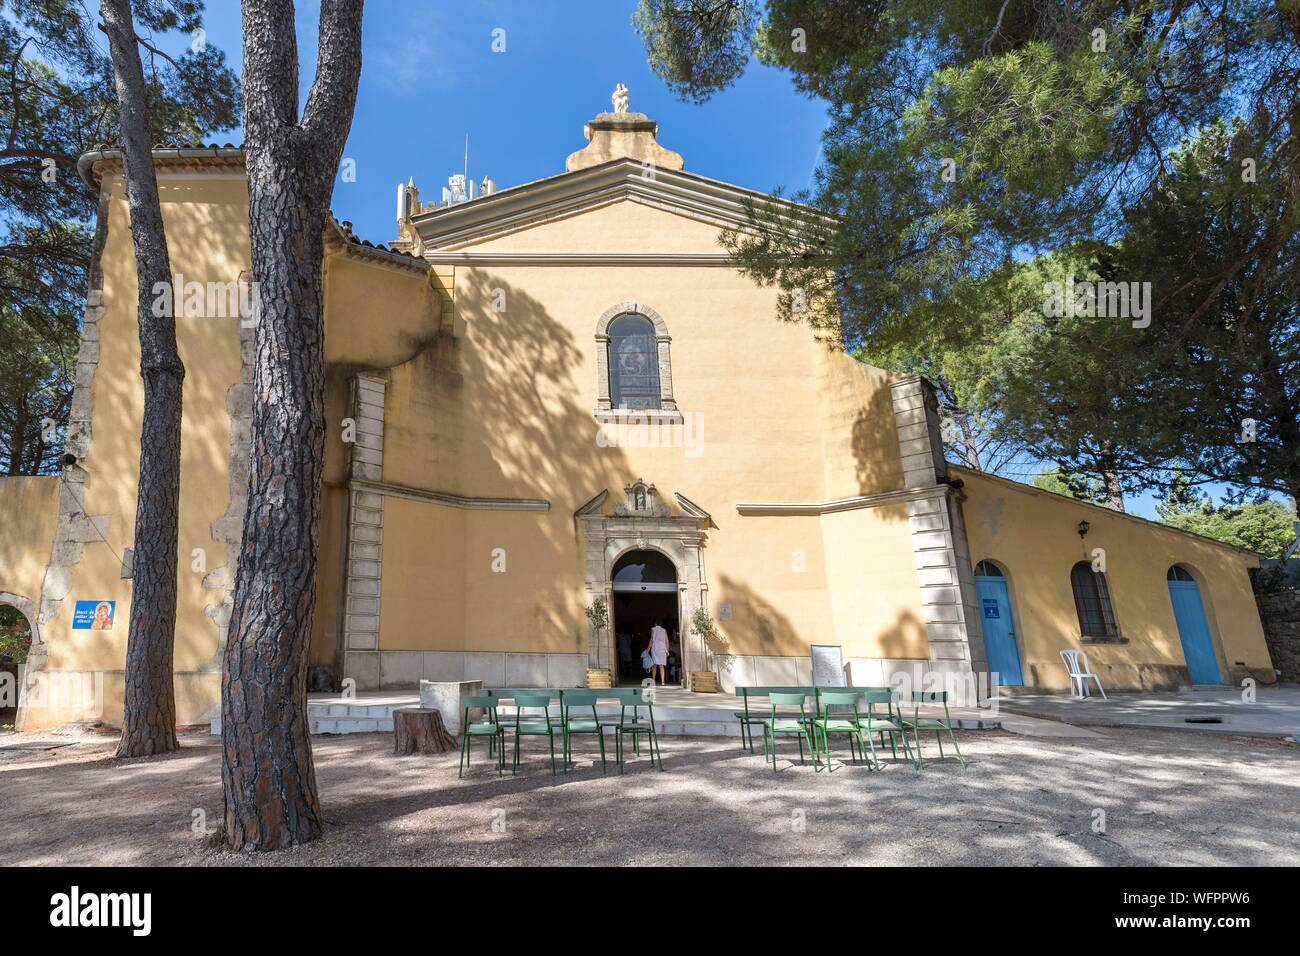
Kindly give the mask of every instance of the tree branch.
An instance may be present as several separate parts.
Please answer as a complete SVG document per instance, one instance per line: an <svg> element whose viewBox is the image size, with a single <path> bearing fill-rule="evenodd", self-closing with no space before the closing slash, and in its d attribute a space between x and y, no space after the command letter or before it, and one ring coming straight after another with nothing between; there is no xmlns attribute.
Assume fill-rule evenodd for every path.
<svg viewBox="0 0 1300 956"><path fill-rule="evenodd" d="M361 66L361 26L363 0L322 0L316 73L303 114L302 126L310 148L322 150L329 154L341 149L346 136L355 102Z"/></svg>

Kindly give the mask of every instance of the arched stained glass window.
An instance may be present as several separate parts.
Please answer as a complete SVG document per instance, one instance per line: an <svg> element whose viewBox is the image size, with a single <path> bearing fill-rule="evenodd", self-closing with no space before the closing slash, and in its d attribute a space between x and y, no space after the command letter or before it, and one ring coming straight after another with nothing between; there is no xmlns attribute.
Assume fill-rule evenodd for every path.
<svg viewBox="0 0 1300 956"><path fill-rule="evenodd" d="M608 327L608 349L611 403L614 408L637 409L660 409L660 388L657 340L653 323L646 317L635 314L624 314L615 319Z"/></svg>

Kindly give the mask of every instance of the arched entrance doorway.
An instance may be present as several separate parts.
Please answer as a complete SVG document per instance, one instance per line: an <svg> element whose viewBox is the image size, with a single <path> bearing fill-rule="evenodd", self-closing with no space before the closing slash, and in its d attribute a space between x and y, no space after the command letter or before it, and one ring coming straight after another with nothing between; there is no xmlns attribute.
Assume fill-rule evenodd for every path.
<svg viewBox="0 0 1300 956"><path fill-rule="evenodd" d="M705 573L704 550L708 529L714 525L709 514L682 494L673 495L680 514L673 514L668 506L659 500L655 487L639 480L624 487L625 501L612 507L613 514L604 513L608 492L603 490L578 509L574 516L581 529L585 558L585 603L589 606L599 598L610 610L611 624L617 623L622 593L659 594L661 603L670 597L662 587L668 580L638 582L662 586L618 593L613 587L615 570L623 570L622 560L631 553L651 551L665 558L673 568L677 599L668 600L664 610L676 620L679 628L676 636L680 659L679 671L683 680L691 671L710 669L709 652L702 639L685 626L697 609L708 609L708 587ZM609 670L612 681L619 681L615 626L589 632L588 667ZM641 649L633 647L634 667Z"/></svg>
<svg viewBox="0 0 1300 956"><path fill-rule="evenodd" d="M31 602L24 598L0 590L0 733L12 731L15 727L24 666L33 640L32 607Z"/></svg>
<svg viewBox="0 0 1300 956"><path fill-rule="evenodd" d="M669 633L668 683L682 683L682 649L680 636L677 573L672 561L660 552L646 549L630 551L616 561L611 576L613 630L615 637L615 682L622 685L638 685L649 674L642 661L642 653L649 646L651 627L660 622Z"/></svg>
<svg viewBox="0 0 1300 956"><path fill-rule="evenodd" d="M1190 679L1193 684L1221 684L1223 680L1198 584L1194 576L1182 565L1172 565L1167 572L1167 584Z"/></svg>
<svg viewBox="0 0 1300 956"><path fill-rule="evenodd" d="M1008 583L1002 568L992 560L981 560L975 569L975 583L980 602L986 653L990 672L997 673L999 684L1007 686L1024 686L1023 676Z"/></svg>

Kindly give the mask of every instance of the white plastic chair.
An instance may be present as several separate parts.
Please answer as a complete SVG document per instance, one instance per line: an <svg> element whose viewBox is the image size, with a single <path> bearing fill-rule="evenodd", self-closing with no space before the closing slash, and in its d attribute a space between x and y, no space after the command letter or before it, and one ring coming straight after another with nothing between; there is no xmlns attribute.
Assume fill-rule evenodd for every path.
<svg viewBox="0 0 1300 956"><path fill-rule="evenodd" d="M1060 650L1060 655L1064 662L1071 682L1071 690L1077 698L1084 699L1090 696L1087 682L1090 678L1095 683L1103 699L1108 699L1097 675L1090 671L1087 655L1080 650Z"/></svg>

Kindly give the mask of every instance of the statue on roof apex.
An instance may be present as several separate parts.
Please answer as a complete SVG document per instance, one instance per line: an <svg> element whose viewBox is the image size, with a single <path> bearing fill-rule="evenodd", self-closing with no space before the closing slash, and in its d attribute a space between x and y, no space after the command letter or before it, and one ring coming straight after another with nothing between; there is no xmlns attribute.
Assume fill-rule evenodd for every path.
<svg viewBox="0 0 1300 956"><path fill-rule="evenodd" d="M628 110L628 90L625 84L619 83L616 86L611 98L615 113L626 113Z"/></svg>

